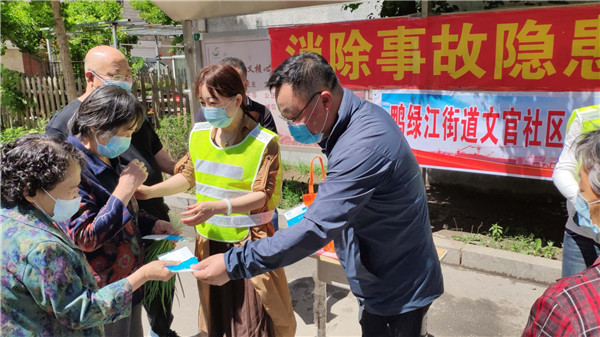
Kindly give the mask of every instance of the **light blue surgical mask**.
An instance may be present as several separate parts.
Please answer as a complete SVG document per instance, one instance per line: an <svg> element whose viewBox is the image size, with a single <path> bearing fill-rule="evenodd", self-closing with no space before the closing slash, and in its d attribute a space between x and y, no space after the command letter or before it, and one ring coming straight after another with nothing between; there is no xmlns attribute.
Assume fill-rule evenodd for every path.
<svg viewBox="0 0 600 337"><path fill-rule="evenodd" d="M131 141L131 137L127 137L113 136L106 145L101 145L96 136L97 150L98 154L112 159L117 157L123 153L129 148Z"/></svg>
<svg viewBox="0 0 600 337"><path fill-rule="evenodd" d="M125 80L117 80L113 79L107 80L99 76L95 71L91 71L93 75L101 81L102 81L104 85L115 85L125 89L131 92L132 88L132 82ZM114 75L113 78L118 76L119 77L132 79L131 78L130 76L126 77L122 75ZM111 75L107 75L105 76L109 76Z"/></svg>
<svg viewBox="0 0 600 337"><path fill-rule="evenodd" d="M579 192L575 201L575 208L577 212L577 225L585 229L595 235L597 235L600 233L600 229L597 225L593 223L590 217L590 207L588 206L595 204L600 203L600 199L592 202L588 202Z"/></svg>
<svg viewBox="0 0 600 337"><path fill-rule="evenodd" d="M291 122L288 122L288 128L291 135L294 139L296 141L303 144L312 144L317 143L321 141L323 137L323 132L328 116L329 110L327 109L326 117L320 132L316 134L312 134L305 124L301 123L295 124ZM311 112L310 116L308 117L307 122L311 118L318 104L318 100Z"/></svg>
<svg viewBox="0 0 600 337"><path fill-rule="evenodd" d="M58 199L55 198L48 192L43 188L41 189L55 201L53 212L54 216L51 216L44 211L38 204L34 202L37 207L45 214L51 219L55 222L63 222L69 220L79 210L80 204L82 198L79 196L73 199L68 200Z"/></svg>
<svg viewBox="0 0 600 337"><path fill-rule="evenodd" d="M231 123L234 117L228 117L227 114L226 108L235 98L234 96L225 106L219 107L202 107L203 112L206 119L213 127L218 128L223 128L228 127Z"/></svg>
<svg viewBox="0 0 600 337"><path fill-rule="evenodd" d="M104 82L105 85L115 85L123 88L131 92L132 88L132 83L125 81L106 80L104 80L100 79Z"/></svg>

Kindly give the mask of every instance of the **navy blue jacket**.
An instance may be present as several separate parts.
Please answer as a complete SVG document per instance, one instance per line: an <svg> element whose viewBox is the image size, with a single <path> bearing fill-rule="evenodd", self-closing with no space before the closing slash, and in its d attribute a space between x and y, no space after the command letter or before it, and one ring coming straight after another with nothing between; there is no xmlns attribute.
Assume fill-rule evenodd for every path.
<svg viewBox="0 0 600 337"><path fill-rule="evenodd" d="M335 124L329 137L320 143L328 159L327 178L320 184L317 196L302 221L287 229L276 232L274 236L233 248L224 255L228 273L232 279L247 278L293 263L314 252L332 240L341 264L344 268L353 294L364 304L367 311L379 315L396 315L426 306L443 293L443 282L440 264L434 245L429 219L426 195L419 166L405 138L389 114L380 107L358 97L345 88Z"/></svg>

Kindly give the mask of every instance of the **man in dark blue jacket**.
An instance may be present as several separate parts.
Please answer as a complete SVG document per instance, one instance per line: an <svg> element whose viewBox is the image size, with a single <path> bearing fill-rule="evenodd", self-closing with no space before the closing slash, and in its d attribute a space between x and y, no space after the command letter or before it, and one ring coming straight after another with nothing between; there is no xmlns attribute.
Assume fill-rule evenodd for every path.
<svg viewBox="0 0 600 337"><path fill-rule="evenodd" d="M352 291L360 302L359 319L364 336L418 336L423 333L423 318L432 302L443 293L443 282L440 264L433 241L428 213L426 194L418 164L406 140L388 113L380 107L361 99L341 86L333 70L322 56L314 53L306 53L290 57L275 70L267 85L276 90L276 100L283 118L288 119L288 127L295 140L304 143L319 143L328 158L327 178L320 186L316 199L307 211L302 221L270 238L265 238L208 258L193 267L200 270L193 273L197 279L213 284L222 284L231 279L248 278L266 271L291 264L314 252L332 240Z"/></svg>

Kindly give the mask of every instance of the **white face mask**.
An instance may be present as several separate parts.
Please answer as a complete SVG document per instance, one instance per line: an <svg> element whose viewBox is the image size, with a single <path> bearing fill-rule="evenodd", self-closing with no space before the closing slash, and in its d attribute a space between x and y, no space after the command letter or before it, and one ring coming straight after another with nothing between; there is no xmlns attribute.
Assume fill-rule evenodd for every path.
<svg viewBox="0 0 600 337"><path fill-rule="evenodd" d="M41 189L55 201L53 212L54 216L51 216L44 211L38 204L34 202L36 206L50 218L55 222L63 222L69 220L79 209L80 203L82 198L79 196L73 199L68 200L58 199L55 198L51 195L43 188Z"/></svg>

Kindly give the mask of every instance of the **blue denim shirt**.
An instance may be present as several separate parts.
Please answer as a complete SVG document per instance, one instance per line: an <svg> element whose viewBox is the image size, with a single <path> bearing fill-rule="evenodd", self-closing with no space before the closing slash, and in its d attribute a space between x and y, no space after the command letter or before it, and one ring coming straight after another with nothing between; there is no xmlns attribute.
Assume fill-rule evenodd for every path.
<svg viewBox="0 0 600 337"><path fill-rule="evenodd" d="M442 273L432 237L425 190L418 164L405 138L388 113L380 107L358 97L345 88L336 122L329 137L319 144L328 158L328 170L326 180L320 184L317 196L302 221L290 228L276 232L274 236L233 248L225 254L225 261L230 279L246 278L293 263L314 252L333 239L336 252L345 271L353 294L364 304L367 311L381 315L393 315L408 312L427 305L443 293Z"/></svg>

